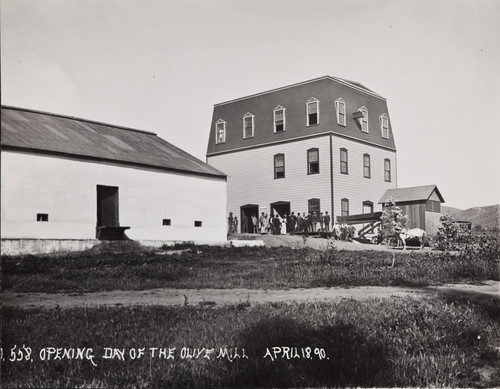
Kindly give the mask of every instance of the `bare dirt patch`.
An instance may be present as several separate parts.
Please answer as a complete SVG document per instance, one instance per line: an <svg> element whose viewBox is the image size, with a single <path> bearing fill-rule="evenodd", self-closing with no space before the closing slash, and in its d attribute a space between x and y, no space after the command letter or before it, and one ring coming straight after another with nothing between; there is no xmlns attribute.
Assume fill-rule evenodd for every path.
<svg viewBox="0 0 500 389"><path fill-rule="evenodd" d="M190 305L209 304L217 306L221 306L229 304L282 302L287 303L296 302L312 302L327 301L337 299L354 299L359 300L373 298L393 298L411 296L416 298L421 296L437 294L469 294L491 296L499 298L500 281L488 281L480 285L457 284L423 287L385 287L369 286L350 288L321 288L278 290L222 289L159 289L140 291L116 291L74 294L16 293L7 291L2 294L2 306L57 308L112 306L153 305Z"/></svg>
<svg viewBox="0 0 500 389"><path fill-rule="evenodd" d="M229 237L229 239L236 240L262 240L267 247L285 247L298 248L307 247L320 250L327 249L331 243L338 249L341 250L358 251L362 250L389 251L397 251L398 249L387 248L386 245L363 244L356 241L350 242L342 241L338 240L321 238L316 236L310 236L304 239L303 235L275 235L243 234L234 234ZM414 248L408 247L408 251L419 251ZM431 249L427 248L423 251L428 251Z"/></svg>

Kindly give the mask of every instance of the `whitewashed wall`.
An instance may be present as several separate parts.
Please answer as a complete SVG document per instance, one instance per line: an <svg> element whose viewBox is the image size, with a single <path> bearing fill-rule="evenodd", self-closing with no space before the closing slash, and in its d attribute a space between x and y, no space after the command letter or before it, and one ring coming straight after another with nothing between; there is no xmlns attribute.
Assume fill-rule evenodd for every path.
<svg viewBox="0 0 500 389"><path fill-rule="evenodd" d="M126 233L130 239L213 241L226 241L226 183L224 179L178 174L52 157L3 151L1 165L1 238L82 239L95 239L97 212L96 185L119 186L119 222L121 226L130 226ZM49 222L36 222L37 213L49 214ZM171 219L171 226L162 226L162 219ZM202 227L194 227L194 220L202 221Z"/></svg>
<svg viewBox="0 0 500 389"><path fill-rule="evenodd" d="M381 211L383 206L377 204L387 189L397 188L397 179L396 152L372 146L340 137L333 136L333 158L335 213L335 217L341 215L341 199L345 198L349 199L349 214L352 215L364 213L362 204L365 200L373 202L373 208L374 212ZM348 150L348 174L340 174L340 149L344 148ZM363 154L370 154L371 168L371 178L364 178L363 165ZM391 162L391 182L386 182L384 178L384 159L389 158Z"/></svg>

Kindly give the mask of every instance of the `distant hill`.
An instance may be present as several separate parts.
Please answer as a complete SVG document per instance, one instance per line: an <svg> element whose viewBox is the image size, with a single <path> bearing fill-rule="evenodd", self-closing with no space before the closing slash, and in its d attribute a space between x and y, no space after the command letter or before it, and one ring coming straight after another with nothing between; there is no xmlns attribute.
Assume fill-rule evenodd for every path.
<svg viewBox="0 0 500 389"><path fill-rule="evenodd" d="M500 203L495 205L469 208L465 210L444 206L441 207L441 211L443 214L447 214L451 216L457 220L466 220L472 222L473 226L479 225L485 228L500 227Z"/></svg>

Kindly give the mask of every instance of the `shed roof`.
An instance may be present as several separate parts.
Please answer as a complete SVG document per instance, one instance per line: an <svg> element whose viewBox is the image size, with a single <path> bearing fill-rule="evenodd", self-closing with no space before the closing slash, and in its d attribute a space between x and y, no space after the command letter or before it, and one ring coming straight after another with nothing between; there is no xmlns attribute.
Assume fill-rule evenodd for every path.
<svg viewBox="0 0 500 389"><path fill-rule="evenodd" d="M434 191L442 203L444 200L438 189L436 185L428 185L426 186L422 186L402 188L390 189L387 190L378 203L381 204L387 203L392 198L397 202L395 203L401 202L424 201L428 200L432 195Z"/></svg>
<svg viewBox="0 0 500 389"><path fill-rule="evenodd" d="M1 111L2 149L13 149L59 155L145 167L202 175L225 177L223 173L159 137L154 133L77 118L12 107L2 106Z"/></svg>

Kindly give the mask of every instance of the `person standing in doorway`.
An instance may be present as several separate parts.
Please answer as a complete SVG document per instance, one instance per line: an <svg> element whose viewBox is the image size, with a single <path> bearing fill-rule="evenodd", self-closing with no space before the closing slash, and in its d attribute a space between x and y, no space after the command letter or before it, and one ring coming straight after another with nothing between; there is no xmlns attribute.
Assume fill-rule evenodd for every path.
<svg viewBox="0 0 500 389"><path fill-rule="evenodd" d="M255 214L253 214L251 218L252 224L252 233L257 234L258 232L258 220Z"/></svg>
<svg viewBox="0 0 500 389"><path fill-rule="evenodd" d="M244 212L243 211L242 220L242 233L248 233L248 218Z"/></svg>

